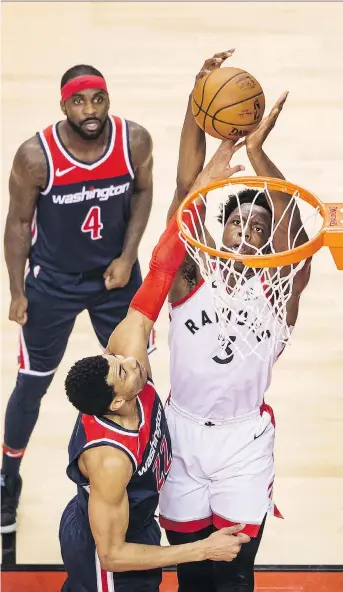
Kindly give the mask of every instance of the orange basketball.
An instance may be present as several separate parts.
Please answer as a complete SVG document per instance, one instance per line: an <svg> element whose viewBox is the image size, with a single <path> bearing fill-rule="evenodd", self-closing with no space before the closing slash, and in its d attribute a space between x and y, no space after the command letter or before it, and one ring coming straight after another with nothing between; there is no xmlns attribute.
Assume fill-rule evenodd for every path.
<svg viewBox="0 0 343 592"><path fill-rule="evenodd" d="M246 71L231 67L216 69L199 80L192 93L192 112L199 126L208 134L219 139L237 139L246 135L257 126L263 116L265 108L265 98L263 90L258 81Z"/></svg>

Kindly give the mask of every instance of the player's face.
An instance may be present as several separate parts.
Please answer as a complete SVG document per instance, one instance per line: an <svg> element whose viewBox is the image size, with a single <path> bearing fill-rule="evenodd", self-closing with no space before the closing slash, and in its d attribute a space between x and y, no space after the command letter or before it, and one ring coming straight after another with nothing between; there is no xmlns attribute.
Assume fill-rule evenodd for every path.
<svg viewBox="0 0 343 592"><path fill-rule="evenodd" d="M109 364L109 373L107 379L108 384L112 385L116 394L116 398L122 400L129 401L136 397L139 392L143 389L147 381L147 372L143 365L135 358L131 357L125 358L124 356L116 355L105 355L106 358Z"/></svg>
<svg viewBox="0 0 343 592"><path fill-rule="evenodd" d="M79 94L72 95L68 100L61 104L62 110L66 116L69 124L75 132L79 134L83 139L90 140L98 139L104 129L107 120L109 108L109 98L106 92L93 89L88 89Z"/></svg>
<svg viewBox="0 0 343 592"><path fill-rule="evenodd" d="M226 223L223 234L223 244L229 249L233 251L238 251L239 254L253 255L266 244L270 236L271 230L271 215L266 209L260 206L247 203L243 203L241 207L234 210L229 217Z"/></svg>

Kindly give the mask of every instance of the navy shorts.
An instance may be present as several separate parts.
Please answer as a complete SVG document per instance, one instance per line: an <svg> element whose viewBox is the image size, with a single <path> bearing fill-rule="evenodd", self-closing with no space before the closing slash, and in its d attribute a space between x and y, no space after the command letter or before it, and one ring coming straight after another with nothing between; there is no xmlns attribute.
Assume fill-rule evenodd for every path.
<svg viewBox="0 0 343 592"><path fill-rule="evenodd" d="M90 529L87 516L83 514L75 496L67 506L62 515L59 534L62 557L68 576L62 588L62 592L158 592L162 577L162 569L111 573L101 569L94 542ZM160 545L160 529L154 519L149 525L131 532L127 536L127 542L142 544Z"/></svg>
<svg viewBox="0 0 343 592"><path fill-rule="evenodd" d="M20 372L38 376L53 374L57 368L63 356L77 316L82 311L87 310L93 327L101 347L105 348L112 332L126 315L131 300L142 282L140 267L137 261L133 267L131 277L128 284L124 288L111 290L106 290L103 277L104 270L95 270L91 272L76 274L67 274L46 269L40 266L31 264L29 273L26 277L25 287L28 300L28 322L20 331L20 347L19 358ZM155 348L151 342L151 351Z"/></svg>

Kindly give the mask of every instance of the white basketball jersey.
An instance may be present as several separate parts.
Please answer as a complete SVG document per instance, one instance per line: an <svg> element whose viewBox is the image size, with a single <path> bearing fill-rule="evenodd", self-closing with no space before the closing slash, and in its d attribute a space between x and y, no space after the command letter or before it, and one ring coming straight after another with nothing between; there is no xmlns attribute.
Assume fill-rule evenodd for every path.
<svg viewBox="0 0 343 592"><path fill-rule="evenodd" d="M171 396L177 406L196 417L206 419L221 420L244 415L260 407L263 402L264 395L270 384L272 367L284 346L279 345L272 348L267 340L261 339L257 333L251 330L251 323L248 318L249 307L247 302L253 292L255 299L260 298L262 308L266 303L263 287L258 279L254 278L245 283L244 288L245 298L240 299L237 318L237 330L232 322L232 337L229 343L221 338L219 325L213 306L211 290L202 280L185 298L169 306L171 320L169 333ZM239 349L244 350L244 341L242 331L246 340L258 342L263 351L263 360L253 353L244 359L239 354Z"/></svg>

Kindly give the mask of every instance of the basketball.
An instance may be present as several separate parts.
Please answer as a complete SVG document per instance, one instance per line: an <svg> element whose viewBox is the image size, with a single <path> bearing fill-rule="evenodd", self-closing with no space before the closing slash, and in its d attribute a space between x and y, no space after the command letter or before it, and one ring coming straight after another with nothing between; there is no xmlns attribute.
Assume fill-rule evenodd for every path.
<svg viewBox="0 0 343 592"><path fill-rule="evenodd" d="M216 69L199 79L192 93L192 112L199 126L208 134L218 139L238 139L245 136L256 127L263 117L265 106L265 98L263 90L258 81L249 73L238 68L227 67Z"/></svg>

